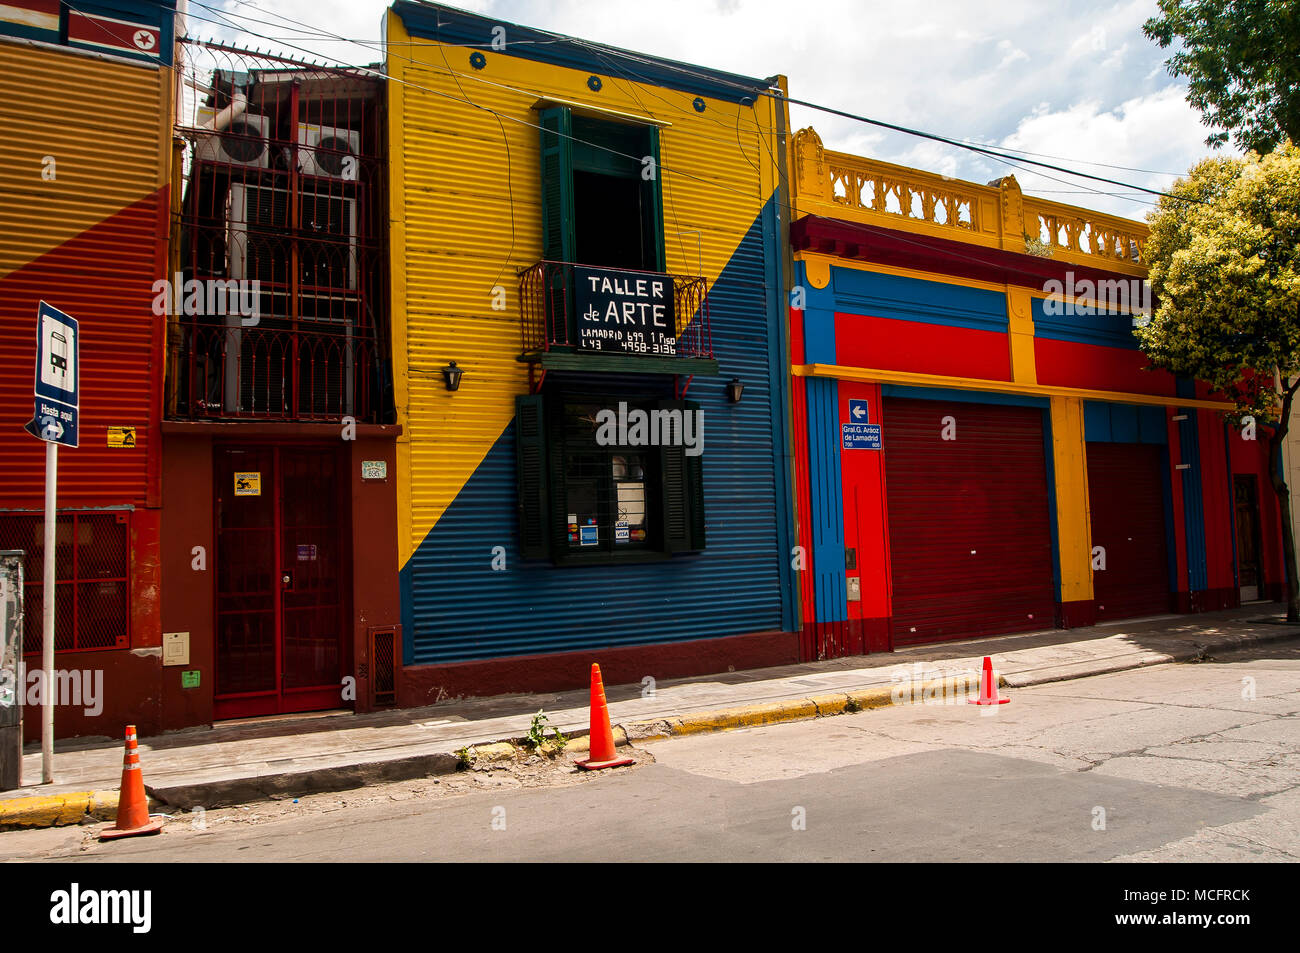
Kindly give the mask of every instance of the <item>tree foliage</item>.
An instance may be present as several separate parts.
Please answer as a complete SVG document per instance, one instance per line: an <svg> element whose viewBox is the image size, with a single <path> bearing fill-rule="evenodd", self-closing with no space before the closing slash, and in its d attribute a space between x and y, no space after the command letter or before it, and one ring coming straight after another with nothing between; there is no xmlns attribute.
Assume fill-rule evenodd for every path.
<svg viewBox="0 0 1300 953"><path fill-rule="evenodd" d="M1279 505L1286 572L1288 622L1300 622L1300 589L1289 489L1281 467L1281 450L1289 429L1293 402L1300 385L1300 151L1289 140L1264 157L1252 152L1241 159L1211 158L1195 166L1188 177L1177 182L1150 215L1151 235L1144 249L1156 308L1149 323L1137 331L1139 342L1153 364L1183 376L1205 381L1235 402L1238 417L1249 415L1268 426L1268 472Z"/></svg>
<svg viewBox="0 0 1300 953"><path fill-rule="evenodd" d="M1288 141L1266 157L1251 153L1243 158L1212 158L1199 163L1162 198L1150 216L1151 235L1144 249L1156 308L1149 323L1136 331L1141 345L1156 366L1207 382L1234 401L1240 414L1255 416L1258 422L1281 421L1275 374L1285 383L1300 374L1300 150Z"/></svg>
<svg viewBox="0 0 1300 953"><path fill-rule="evenodd" d="M1142 30L1164 49L1178 41L1179 47L1166 62L1170 74L1189 78L1188 101L1201 112L1205 125L1221 130L1207 137L1208 145L1217 146L1231 139L1244 151L1268 152L1284 140L1300 141L1300 0L1159 0L1160 15L1147 20Z"/></svg>

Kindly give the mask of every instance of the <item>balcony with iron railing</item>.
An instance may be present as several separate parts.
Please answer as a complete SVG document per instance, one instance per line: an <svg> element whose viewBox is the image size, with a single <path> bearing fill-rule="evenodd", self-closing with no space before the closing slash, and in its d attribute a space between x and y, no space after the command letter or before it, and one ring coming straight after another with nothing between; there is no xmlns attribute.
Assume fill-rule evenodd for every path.
<svg viewBox="0 0 1300 953"><path fill-rule="evenodd" d="M620 372L695 375L717 374L709 317L707 278L543 260L520 272L521 326L521 353L518 359L543 370L598 370Z"/></svg>
<svg viewBox="0 0 1300 953"><path fill-rule="evenodd" d="M916 169L825 149L816 131L807 127L794 135L794 219L814 215L1045 258L1135 277L1146 277L1146 264L1142 253L1149 231L1144 224L1120 217L1023 194L1013 175L986 185L942 176Z"/></svg>
<svg viewBox="0 0 1300 953"><path fill-rule="evenodd" d="M175 408L169 417L191 420L337 421L346 415L363 422L373 421L379 397L376 392L375 345L371 336L351 330L309 330L272 326L272 321L245 328L237 316L232 324L178 322L172 325L173 374L178 384Z"/></svg>

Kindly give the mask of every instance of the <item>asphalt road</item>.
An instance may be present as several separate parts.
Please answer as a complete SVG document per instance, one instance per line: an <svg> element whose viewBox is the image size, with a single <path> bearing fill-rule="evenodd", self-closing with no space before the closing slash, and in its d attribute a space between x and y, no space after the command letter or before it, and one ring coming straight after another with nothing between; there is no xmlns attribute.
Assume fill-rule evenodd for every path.
<svg viewBox="0 0 1300 953"><path fill-rule="evenodd" d="M637 767L588 775L554 762L505 768L176 817L160 836L99 845L87 828L0 833L0 859L76 861L709 861L720 860L1041 861L1293 861L1300 858L1300 643L1288 641L1199 664L1168 665L1014 691L1012 703L993 710L967 705L912 705L799 723L657 742L641 748Z"/></svg>

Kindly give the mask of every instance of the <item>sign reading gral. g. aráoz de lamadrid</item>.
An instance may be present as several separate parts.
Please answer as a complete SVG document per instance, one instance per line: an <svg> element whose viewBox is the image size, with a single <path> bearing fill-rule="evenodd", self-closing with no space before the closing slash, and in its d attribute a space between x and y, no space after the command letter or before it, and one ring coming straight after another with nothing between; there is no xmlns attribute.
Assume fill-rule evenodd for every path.
<svg viewBox="0 0 1300 953"><path fill-rule="evenodd" d="M574 295L579 349L623 353L668 356L676 355L676 329L674 307L673 280L670 276L612 269L574 267Z"/></svg>

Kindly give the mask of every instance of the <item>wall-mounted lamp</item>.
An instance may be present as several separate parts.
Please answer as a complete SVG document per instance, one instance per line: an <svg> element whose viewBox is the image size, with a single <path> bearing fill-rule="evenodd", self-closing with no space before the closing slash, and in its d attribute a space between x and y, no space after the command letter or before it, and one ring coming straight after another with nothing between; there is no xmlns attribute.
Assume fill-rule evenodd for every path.
<svg viewBox="0 0 1300 953"><path fill-rule="evenodd" d="M458 367L456 361L450 361L446 367L442 368L442 371L447 391L458 391L463 374L463 370Z"/></svg>
<svg viewBox="0 0 1300 953"><path fill-rule="evenodd" d="M739 403L743 395L744 385L738 378L734 378L726 385L728 400L732 403Z"/></svg>

